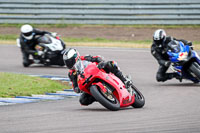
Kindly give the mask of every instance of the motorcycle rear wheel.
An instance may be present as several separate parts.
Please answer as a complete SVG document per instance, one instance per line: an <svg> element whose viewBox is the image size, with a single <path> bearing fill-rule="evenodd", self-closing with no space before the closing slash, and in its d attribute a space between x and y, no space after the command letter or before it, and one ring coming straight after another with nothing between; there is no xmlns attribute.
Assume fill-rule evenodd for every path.
<svg viewBox="0 0 200 133"><path fill-rule="evenodd" d="M132 86L134 91L135 99L135 101L132 105L132 107L137 108L142 108L145 104L145 99L141 92L134 86Z"/></svg>
<svg viewBox="0 0 200 133"><path fill-rule="evenodd" d="M193 62L189 68L189 69L198 79L199 81L200 79L200 66L197 62Z"/></svg>
<svg viewBox="0 0 200 133"><path fill-rule="evenodd" d="M120 109L120 104L118 100L114 95L115 94L112 94L112 98L110 99L103 94L103 92L101 92L101 90L96 86L94 85L90 87L90 91L94 98L102 105L106 108L112 111L116 111Z"/></svg>

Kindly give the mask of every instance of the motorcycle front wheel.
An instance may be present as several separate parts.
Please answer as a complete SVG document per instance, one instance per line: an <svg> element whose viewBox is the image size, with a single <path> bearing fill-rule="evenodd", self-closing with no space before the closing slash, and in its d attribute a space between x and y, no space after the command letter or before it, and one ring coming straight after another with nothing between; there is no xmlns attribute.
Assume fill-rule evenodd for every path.
<svg viewBox="0 0 200 133"><path fill-rule="evenodd" d="M134 92L135 98L135 102L131 105L135 108L142 108L143 107L145 103L145 99L141 92L134 86L132 86Z"/></svg>
<svg viewBox="0 0 200 133"><path fill-rule="evenodd" d="M90 91L94 98L102 105L106 108L112 111L116 111L120 109L120 104L118 100L111 91L107 90L109 91L105 93L100 90L97 86L94 85L90 87ZM108 89L109 89L108 85L107 88Z"/></svg>
<svg viewBox="0 0 200 133"><path fill-rule="evenodd" d="M196 76L199 81L200 79L200 66L197 62L193 62L189 68L190 71Z"/></svg>

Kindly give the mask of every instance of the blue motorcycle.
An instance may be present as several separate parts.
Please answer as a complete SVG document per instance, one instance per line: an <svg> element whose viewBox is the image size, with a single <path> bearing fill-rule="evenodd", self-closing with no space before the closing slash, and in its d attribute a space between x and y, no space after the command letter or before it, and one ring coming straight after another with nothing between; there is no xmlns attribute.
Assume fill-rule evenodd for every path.
<svg viewBox="0 0 200 133"><path fill-rule="evenodd" d="M194 82L195 83L199 83L200 81L200 58L197 53L192 49L193 48L187 45L185 45L180 41L173 41L168 44L168 49L167 53L171 62L171 69L178 74L184 79L190 80Z"/></svg>

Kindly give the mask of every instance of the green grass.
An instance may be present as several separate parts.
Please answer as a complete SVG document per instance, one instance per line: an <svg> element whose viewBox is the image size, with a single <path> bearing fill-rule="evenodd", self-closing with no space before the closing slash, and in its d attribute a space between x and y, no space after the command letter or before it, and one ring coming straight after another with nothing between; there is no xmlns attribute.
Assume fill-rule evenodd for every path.
<svg viewBox="0 0 200 133"><path fill-rule="evenodd" d="M83 42L81 43L86 42L86 43L90 42L105 43L111 43L115 42L114 43L118 42L121 43L119 42L124 43L140 43L138 44L145 43L150 43L153 41L149 40L143 40L139 41L141 40L135 41L130 41L120 40L116 40L101 38L86 38L88 37L80 38L75 38L67 37L67 38L65 37L63 38L62 38L64 42Z"/></svg>
<svg viewBox="0 0 200 133"><path fill-rule="evenodd" d="M71 43L78 42L88 42L86 43L90 42L105 43L121 42L124 43L138 43L140 44L145 43L145 44L153 42L150 40L132 41L116 40L101 38L86 38L88 37L80 38L65 37L61 37L64 42L73 42ZM0 42L3 41L16 41L16 40L19 36L20 35L10 34L3 34L5 35L0 34Z"/></svg>
<svg viewBox="0 0 200 133"><path fill-rule="evenodd" d="M135 48L150 48L151 44L152 44L152 40L142 40L130 41L120 40L116 40L101 38L86 38L88 37L80 38L62 37L63 41L65 42L67 46L84 46L101 47L118 47ZM8 44L15 45L16 43L16 38L17 38L20 36L12 34L8 34L2 35L0 33L0 44ZM200 41L194 41L193 43L196 50L199 50L200 48Z"/></svg>
<svg viewBox="0 0 200 133"><path fill-rule="evenodd" d="M6 97L25 96L31 96L31 94L45 94L46 92L53 93L57 91L70 88L70 86L67 86L56 81L54 81L47 79L36 77L31 77L26 75L9 73L4 73L0 72L0 84L1 82L0 89L0 97Z"/></svg>
<svg viewBox="0 0 200 133"><path fill-rule="evenodd" d="M2 40L6 41L4 40L8 40L12 41L17 39L18 37L19 39L19 35L11 34L3 34L5 35L0 34L0 42Z"/></svg>

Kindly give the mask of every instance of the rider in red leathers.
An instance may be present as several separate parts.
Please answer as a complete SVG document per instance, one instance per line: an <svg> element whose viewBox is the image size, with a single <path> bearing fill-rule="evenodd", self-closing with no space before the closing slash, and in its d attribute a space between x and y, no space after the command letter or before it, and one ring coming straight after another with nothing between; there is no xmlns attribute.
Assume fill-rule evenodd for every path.
<svg viewBox="0 0 200 133"><path fill-rule="evenodd" d="M63 59L67 68L70 69L68 75L72 83L73 88L76 93L80 93L80 89L78 88L77 77L79 73L80 75L78 68L76 68L76 63L81 62L85 66L87 66L89 63L94 62L98 63L98 67L101 68L103 68L107 73L111 72L116 76L124 83L127 88L132 85L132 82L122 75L122 73L116 63L117 62L111 61L106 61L108 62L103 61L103 59L99 56L93 56L89 55L85 56L80 56L78 51L76 49L70 48L68 49L66 49L65 53L64 51ZM82 105L88 105L94 102L95 101L94 97L84 92L83 92L79 100Z"/></svg>

